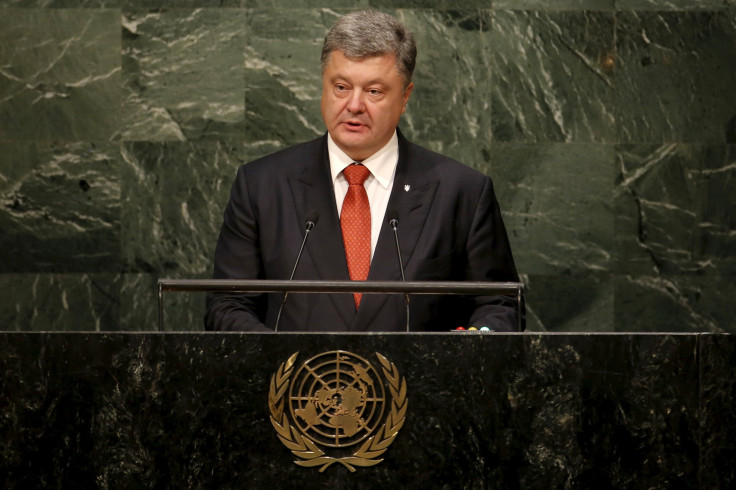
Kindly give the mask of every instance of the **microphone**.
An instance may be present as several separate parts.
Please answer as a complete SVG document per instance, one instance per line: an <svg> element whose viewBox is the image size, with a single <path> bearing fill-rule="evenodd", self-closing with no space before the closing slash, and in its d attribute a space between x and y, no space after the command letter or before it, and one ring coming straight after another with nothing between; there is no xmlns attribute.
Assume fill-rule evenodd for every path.
<svg viewBox="0 0 736 490"><path fill-rule="evenodd" d="M396 247L402 281L406 283L405 277L398 236L398 226L399 222L398 217L398 212L394 209L389 209L386 213L388 222L394 233ZM406 318L406 332L410 332L410 321L409 294L405 292Z"/></svg>
<svg viewBox="0 0 736 490"><path fill-rule="evenodd" d="M302 242L291 274L289 280L293 280L296 271L305 245L310 232L315 226L319 217L318 213L314 212L308 214L305 223L305 234ZM281 315L289 293L290 292L286 291L279 309L275 325L274 331L277 333Z"/></svg>

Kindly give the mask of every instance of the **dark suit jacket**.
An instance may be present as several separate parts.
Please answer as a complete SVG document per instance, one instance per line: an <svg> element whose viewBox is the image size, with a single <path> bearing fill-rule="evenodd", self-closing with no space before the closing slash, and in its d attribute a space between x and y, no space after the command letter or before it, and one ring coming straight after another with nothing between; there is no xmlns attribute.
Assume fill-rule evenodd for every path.
<svg viewBox="0 0 736 490"><path fill-rule="evenodd" d="M289 279L305 230L305 220L316 212L319 218L309 238L293 279L349 280L338 213L330 173L326 136L290 148L241 166L232 188L215 254L214 277L232 279ZM508 240L490 178L451 159L410 143L399 134L399 159L388 207L398 212L400 246L407 281L518 281ZM365 294L357 313L351 294L291 293L283 310L278 331L405 331L405 296ZM463 298L456 296L411 295L411 316L412 331L448 331L460 325L486 325L496 330L515 331L517 323L514 301L504 297ZM274 326L282 294L254 295L210 294L207 299L206 326L208 330L265 330ZM400 281L401 277L393 230L384 222L373 257L368 280Z"/></svg>

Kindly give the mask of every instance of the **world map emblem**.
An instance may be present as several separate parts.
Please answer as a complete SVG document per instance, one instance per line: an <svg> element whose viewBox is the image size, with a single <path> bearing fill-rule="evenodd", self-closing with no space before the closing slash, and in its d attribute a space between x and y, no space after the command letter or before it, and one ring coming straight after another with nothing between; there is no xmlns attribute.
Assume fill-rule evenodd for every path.
<svg viewBox="0 0 736 490"><path fill-rule="evenodd" d="M336 462L353 471L359 466L372 466L384 461L381 457L393 442L404 423L407 409L406 382L399 374L396 366L381 354L374 353L380 365L377 370L367 359L350 352L338 350L321 353L309 359L297 368L298 351L283 363L272 377L269 393L269 405L272 423L281 441L296 457L295 464L307 467L319 467L321 472Z"/></svg>

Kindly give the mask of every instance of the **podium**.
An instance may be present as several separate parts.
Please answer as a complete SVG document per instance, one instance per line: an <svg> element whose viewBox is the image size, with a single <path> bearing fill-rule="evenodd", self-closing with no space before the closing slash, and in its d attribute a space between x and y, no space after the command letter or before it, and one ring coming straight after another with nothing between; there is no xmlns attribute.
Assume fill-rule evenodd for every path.
<svg viewBox="0 0 736 490"><path fill-rule="evenodd" d="M673 334L416 333L412 334L98 333L40 333L0 332L0 436L3 442L0 463L0 484L4 488L359 488L730 488L735 484L733 442L736 432L734 399L736 343L731 335ZM336 463L305 468L294 461L310 459L306 452L299 456L283 442L272 420L274 403L285 402L289 390L273 395L274 378L296 382L301 363L340 351L352 362L358 357L369 361L380 376L384 370L382 355L406 389L395 396L386 380L388 411L399 402L405 406L403 425L382 454L365 458L381 461L368 467ZM353 456L367 437L338 457ZM300 432L296 416L287 421ZM287 376L289 359L294 359L292 373Z"/></svg>

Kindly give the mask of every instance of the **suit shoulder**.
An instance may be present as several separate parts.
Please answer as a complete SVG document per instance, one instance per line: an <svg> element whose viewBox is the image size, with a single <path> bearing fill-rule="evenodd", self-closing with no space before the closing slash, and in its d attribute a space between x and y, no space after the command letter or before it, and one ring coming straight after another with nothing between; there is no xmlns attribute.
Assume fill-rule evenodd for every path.
<svg viewBox="0 0 736 490"><path fill-rule="evenodd" d="M477 170L465 164L445 155L436 152L411 142L407 142L407 158L412 161L422 166L422 171L432 174L436 174L440 178L446 178L475 181L482 181L490 177Z"/></svg>

